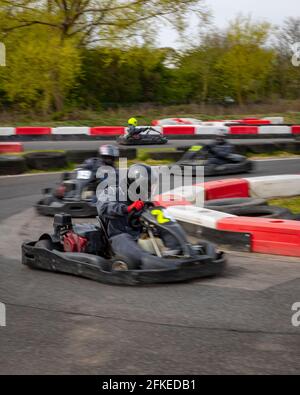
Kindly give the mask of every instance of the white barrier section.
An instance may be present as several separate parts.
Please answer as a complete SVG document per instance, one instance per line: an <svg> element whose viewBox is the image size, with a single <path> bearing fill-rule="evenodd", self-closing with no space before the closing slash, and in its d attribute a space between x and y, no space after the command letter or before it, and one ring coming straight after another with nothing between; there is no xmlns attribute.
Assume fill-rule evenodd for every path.
<svg viewBox="0 0 300 395"><path fill-rule="evenodd" d="M5 327L6 325L6 308L5 304L0 302L0 327Z"/></svg>
<svg viewBox="0 0 300 395"><path fill-rule="evenodd" d="M300 195L300 175L280 175L276 176L256 177L245 179L249 182L250 196L255 197L263 198L284 197L288 197L293 196Z"/></svg>
<svg viewBox="0 0 300 395"><path fill-rule="evenodd" d="M193 204L197 204L198 207L202 207L204 206L205 196L205 190L203 186L195 185L190 185L188 186L184 186L177 188L174 189L166 193L165 195L169 196L170 194L176 196L176 198L187 200L191 203Z"/></svg>
<svg viewBox="0 0 300 395"><path fill-rule="evenodd" d="M90 133L90 128L88 127L56 127L58 128L53 128L52 134L61 135L67 135L78 134L89 135Z"/></svg>
<svg viewBox="0 0 300 395"><path fill-rule="evenodd" d="M231 217L236 217L233 215L229 214L198 207L192 206L174 206L168 207L167 211L177 220L180 221L205 227L215 229L217 229L217 224L219 220L224 218Z"/></svg>
<svg viewBox="0 0 300 395"><path fill-rule="evenodd" d="M229 128L222 125L223 126L212 126L205 125L201 126L197 126L196 129L196 134L199 135L203 134L204 135L216 135L221 132L229 133L228 132L228 130Z"/></svg>
<svg viewBox="0 0 300 395"><path fill-rule="evenodd" d="M265 125L267 126L260 126L259 129L259 134L291 134L291 127L282 125L283 126L271 126Z"/></svg>
<svg viewBox="0 0 300 395"><path fill-rule="evenodd" d="M15 128L13 127L0 127L0 136L6 136L15 135Z"/></svg>
<svg viewBox="0 0 300 395"><path fill-rule="evenodd" d="M271 122L273 124L283 124L284 122L284 117L265 117L261 119L266 120L267 120Z"/></svg>

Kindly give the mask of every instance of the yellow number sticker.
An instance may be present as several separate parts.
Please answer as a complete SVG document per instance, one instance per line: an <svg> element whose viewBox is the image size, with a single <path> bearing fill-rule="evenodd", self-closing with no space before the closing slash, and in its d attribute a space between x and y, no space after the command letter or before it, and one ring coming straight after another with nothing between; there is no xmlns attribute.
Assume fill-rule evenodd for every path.
<svg viewBox="0 0 300 395"><path fill-rule="evenodd" d="M151 214L156 217L156 219L159 224L163 224L166 223L171 222L171 220L165 217L164 212L162 210L156 209L157 210L153 210L152 209Z"/></svg>
<svg viewBox="0 0 300 395"><path fill-rule="evenodd" d="M188 150L191 152L197 152L201 150L202 150L203 146L193 146Z"/></svg>

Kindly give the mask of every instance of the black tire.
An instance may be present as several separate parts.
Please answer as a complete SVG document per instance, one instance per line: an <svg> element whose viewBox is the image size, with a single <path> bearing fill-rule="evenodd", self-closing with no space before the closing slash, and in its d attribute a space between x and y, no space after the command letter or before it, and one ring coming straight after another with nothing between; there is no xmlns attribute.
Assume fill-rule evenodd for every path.
<svg viewBox="0 0 300 395"><path fill-rule="evenodd" d="M27 169L26 163L25 159L21 156L0 155L0 175L13 175L20 174L24 173Z"/></svg>
<svg viewBox="0 0 300 395"><path fill-rule="evenodd" d="M49 239L41 239L43 240L39 240L35 245L35 247L42 248L52 251L54 248L54 246L51 240Z"/></svg>
<svg viewBox="0 0 300 395"><path fill-rule="evenodd" d="M67 166L67 161L65 153L55 152L39 152L35 153L30 153L25 155L26 162L28 167L32 169L41 170L46 170L58 168L62 168Z"/></svg>
<svg viewBox="0 0 300 395"><path fill-rule="evenodd" d="M216 211L219 211L228 213L232 213L232 210L235 210L241 208L255 207L267 204L265 199L253 198L229 198L227 199L222 199L210 200L205 202L205 208Z"/></svg>
<svg viewBox="0 0 300 395"><path fill-rule="evenodd" d="M293 219L293 215L289 209L283 208L275 206L271 206L263 205L262 206L248 207L242 207L234 209L232 209L230 213L234 215L241 216L270 218L283 219Z"/></svg>
<svg viewBox="0 0 300 395"><path fill-rule="evenodd" d="M66 152L66 156L68 161L71 162L78 164L81 164L86 160L93 157L97 157L98 155L98 151L96 150L69 150L67 151Z"/></svg>

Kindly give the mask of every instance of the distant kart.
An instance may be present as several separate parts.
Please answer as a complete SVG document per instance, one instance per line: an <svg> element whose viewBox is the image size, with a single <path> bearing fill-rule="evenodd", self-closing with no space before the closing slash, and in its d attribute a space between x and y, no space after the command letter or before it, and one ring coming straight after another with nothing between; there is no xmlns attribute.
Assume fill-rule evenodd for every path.
<svg viewBox="0 0 300 395"><path fill-rule="evenodd" d="M42 199L35 206L38 213L47 216L53 216L59 213L66 213L71 215L74 217L94 217L97 215L96 202L96 191L98 183L96 176L96 172L82 166L76 169L74 173L64 173L62 180L59 186L55 188L47 188L42 191L44 195Z"/></svg>
<svg viewBox="0 0 300 395"><path fill-rule="evenodd" d="M193 245L187 240L185 232L177 222L169 216L164 208L155 207L149 202L142 211L130 213L129 222L132 227L143 227L143 237L139 240L141 251L138 264L123 256L117 256L113 250L107 235L105 222L98 218L100 226L92 225L73 225L71 215L59 214L54 217L54 234L43 234L38 241L29 242L22 245L22 263L30 268L70 274L94 280L105 283L130 285L179 282L198 278L214 276L222 273L226 263L224 253L216 251L215 246L207 242L203 242ZM178 250L175 255L163 255L163 246L158 232L162 228L178 241Z"/></svg>
<svg viewBox="0 0 300 395"><path fill-rule="evenodd" d="M146 130L137 135L130 137L127 135L121 136L117 138L117 142L122 145L149 145L164 144L168 143L168 139L164 136L157 130L155 128L149 127Z"/></svg>
<svg viewBox="0 0 300 395"><path fill-rule="evenodd" d="M204 167L204 176L211 176L226 175L233 174L246 173L250 172L254 170L254 162L245 157L241 155L234 154L230 155L228 163L220 165L210 164L208 158L209 154L201 154L202 148L201 146L198 147L192 147L190 151L189 151L176 163L182 170L187 168L189 169L188 174L196 175L198 166Z"/></svg>

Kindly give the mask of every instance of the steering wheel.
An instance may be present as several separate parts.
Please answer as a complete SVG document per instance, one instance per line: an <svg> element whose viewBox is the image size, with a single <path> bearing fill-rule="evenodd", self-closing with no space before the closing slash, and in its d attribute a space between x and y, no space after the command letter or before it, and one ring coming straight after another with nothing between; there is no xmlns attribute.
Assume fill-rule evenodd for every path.
<svg viewBox="0 0 300 395"><path fill-rule="evenodd" d="M144 210L154 206L155 205L151 202L145 202L145 204L142 210L137 211L135 209L130 212L128 218L128 222L129 226L136 229L136 228L140 228L141 224L140 223L140 216Z"/></svg>

